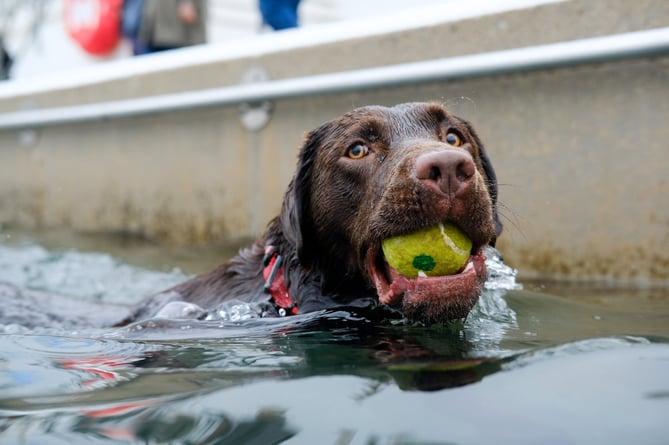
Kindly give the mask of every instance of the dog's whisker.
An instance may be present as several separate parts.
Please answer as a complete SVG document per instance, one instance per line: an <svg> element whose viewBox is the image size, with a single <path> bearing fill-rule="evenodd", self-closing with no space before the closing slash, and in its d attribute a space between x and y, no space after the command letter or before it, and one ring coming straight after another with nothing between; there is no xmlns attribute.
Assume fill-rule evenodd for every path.
<svg viewBox="0 0 669 445"><path fill-rule="evenodd" d="M498 215L511 225L524 239L525 235L520 225L519 221L519 217L517 213L512 209L503 203L498 202ZM511 216L507 215L506 212L510 212Z"/></svg>

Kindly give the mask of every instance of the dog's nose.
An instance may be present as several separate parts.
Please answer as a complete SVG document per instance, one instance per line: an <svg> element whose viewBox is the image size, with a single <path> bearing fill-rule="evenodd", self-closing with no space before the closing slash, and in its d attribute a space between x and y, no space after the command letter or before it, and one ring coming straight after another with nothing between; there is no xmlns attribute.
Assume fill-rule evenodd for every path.
<svg viewBox="0 0 669 445"><path fill-rule="evenodd" d="M428 185L436 188L443 193L447 195L455 196L466 190L472 180L476 171L476 167L472 157L468 152L458 149L445 149L447 150L431 151L420 155L416 158L415 165L415 177Z"/></svg>

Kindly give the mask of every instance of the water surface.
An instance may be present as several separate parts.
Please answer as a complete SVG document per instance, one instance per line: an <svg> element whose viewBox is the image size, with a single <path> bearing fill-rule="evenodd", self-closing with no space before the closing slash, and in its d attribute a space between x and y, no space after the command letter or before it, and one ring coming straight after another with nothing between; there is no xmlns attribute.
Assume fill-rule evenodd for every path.
<svg viewBox="0 0 669 445"><path fill-rule="evenodd" d="M334 311L277 319L256 319L252 308L232 304L222 308L215 320L157 319L120 329L103 328L83 322L75 326L53 316L52 311L84 312L87 322L112 319L140 298L184 280L198 266L173 251L146 256L148 247L127 246L123 257L107 254L115 249L96 245L97 251L65 250L50 243L13 242L0 243L0 429L0 443L55 444L167 443L184 444L580 444L666 444L669 433L669 294L666 289L627 289L548 283L518 283L514 270L490 259L488 265L492 273L481 301L464 323L427 327L385 320L383 311L364 312Z"/></svg>

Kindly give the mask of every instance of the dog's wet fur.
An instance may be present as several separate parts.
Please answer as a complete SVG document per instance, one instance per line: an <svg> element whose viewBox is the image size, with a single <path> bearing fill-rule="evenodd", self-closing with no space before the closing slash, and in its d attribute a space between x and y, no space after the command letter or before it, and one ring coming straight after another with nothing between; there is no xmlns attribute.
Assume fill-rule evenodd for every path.
<svg viewBox="0 0 669 445"><path fill-rule="evenodd" d="M120 325L154 316L167 303L173 301L193 302L207 311L228 300L272 303L272 297L264 291L265 252L269 247L283 258L283 274L288 292L300 313L341 306L365 306L385 304L398 308L410 319L428 323L441 322L466 316L478 299L486 273L481 248L494 244L502 229L497 212L497 183L494 170L481 142L471 124L450 114L440 103L408 103L392 107L370 106L356 109L321 125L307 134L299 155L297 170L285 194L280 214L270 221L266 231L252 245L224 264L140 303ZM414 232L447 221L455 224L472 239L471 266L456 277L402 279L385 263L380 243L386 238ZM279 315L278 307L271 305L270 315Z"/></svg>

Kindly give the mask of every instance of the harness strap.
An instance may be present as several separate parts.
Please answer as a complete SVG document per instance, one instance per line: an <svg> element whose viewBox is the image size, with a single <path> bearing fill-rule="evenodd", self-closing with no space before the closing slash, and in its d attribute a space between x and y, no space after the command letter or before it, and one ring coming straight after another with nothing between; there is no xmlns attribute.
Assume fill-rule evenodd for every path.
<svg viewBox="0 0 669 445"><path fill-rule="evenodd" d="M283 263L283 257L275 250L273 246L269 245L265 247L265 257L263 261L263 277L265 281L264 288L264 292L270 295L271 299L275 305L280 316L295 315L298 313L298 309L291 298L285 283Z"/></svg>

